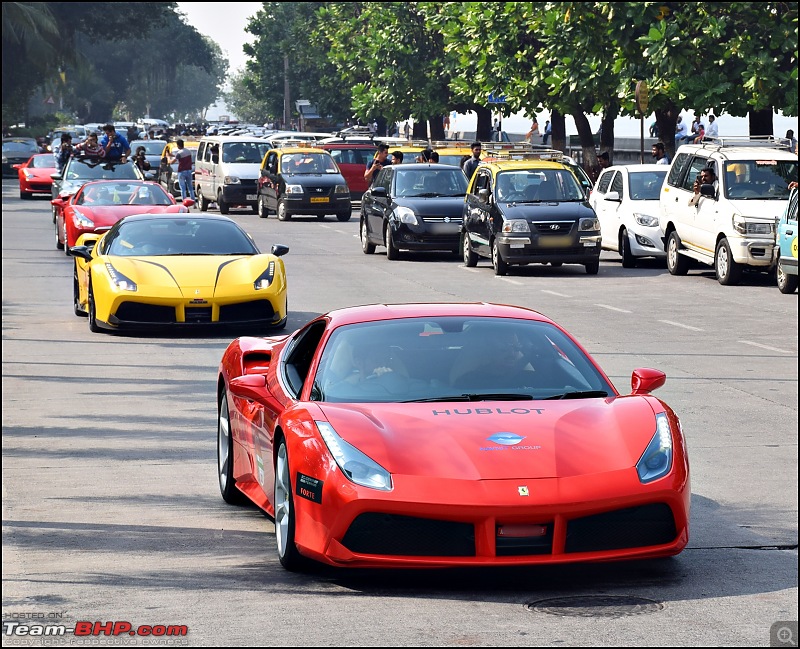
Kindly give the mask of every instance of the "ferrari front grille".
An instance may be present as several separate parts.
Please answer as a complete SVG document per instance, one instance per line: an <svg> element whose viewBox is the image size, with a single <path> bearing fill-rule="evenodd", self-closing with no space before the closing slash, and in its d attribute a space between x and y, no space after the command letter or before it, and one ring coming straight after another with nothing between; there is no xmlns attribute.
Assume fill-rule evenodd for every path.
<svg viewBox="0 0 800 649"><path fill-rule="evenodd" d="M193 307L185 309L185 322L193 324L206 324L212 322L212 307Z"/></svg>
<svg viewBox="0 0 800 649"><path fill-rule="evenodd" d="M220 311L219 321L226 323L246 322L264 320L272 321L274 315L274 311L271 303L267 300L258 300L221 306Z"/></svg>
<svg viewBox="0 0 800 649"><path fill-rule="evenodd" d="M176 322L175 308L168 306L154 305L128 301L121 304L115 314L116 318L122 322L139 323L172 323Z"/></svg>
<svg viewBox="0 0 800 649"><path fill-rule="evenodd" d="M365 513L358 516L351 524L341 543L352 552L362 554L404 556L438 556L461 557L476 556L474 527L472 524L419 518L394 514L372 513Z"/></svg>
<svg viewBox="0 0 800 649"><path fill-rule="evenodd" d="M567 523L566 545L565 549L566 553L603 551L660 545L673 542L678 534L671 508L666 503L655 503L636 507L622 509L572 520Z"/></svg>

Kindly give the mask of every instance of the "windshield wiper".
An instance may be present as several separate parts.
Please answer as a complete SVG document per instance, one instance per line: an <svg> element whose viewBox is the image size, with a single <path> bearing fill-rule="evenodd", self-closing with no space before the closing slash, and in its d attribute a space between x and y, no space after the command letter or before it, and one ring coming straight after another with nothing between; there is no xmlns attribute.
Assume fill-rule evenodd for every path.
<svg viewBox="0 0 800 649"><path fill-rule="evenodd" d="M533 400L532 396L528 394L512 393L462 393L464 394L430 398L414 399L403 402L406 403L446 402L453 401L462 402L485 401L505 401L528 400Z"/></svg>
<svg viewBox="0 0 800 649"><path fill-rule="evenodd" d="M602 390L592 390L588 391L572 391L547 397L544 399L547 400L574 399L585 398L590 398L605 397L609 396L607 392Z"/></svg>

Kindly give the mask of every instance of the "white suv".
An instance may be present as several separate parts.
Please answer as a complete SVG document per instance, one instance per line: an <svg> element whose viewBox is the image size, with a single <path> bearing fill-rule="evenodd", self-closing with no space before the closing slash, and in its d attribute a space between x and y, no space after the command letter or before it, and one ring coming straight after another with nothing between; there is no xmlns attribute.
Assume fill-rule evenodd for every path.
<svg viewBox="0 0 800 649"><path fill-rule="evenodd" d="M771 270L774 266L775 225L786 203L789 182L798 179L798 158L789 150L788 141L771 138L716 138L700 144L683 145L678 149L660 193L660 225L663 231L669 272L673 275L686 275L691 259L714 267L719 284L729 285L738 283L744 268ZM718 185L702 185L700 199L694 200L693 186L701 170L708 167L713 168Z"/></svg>

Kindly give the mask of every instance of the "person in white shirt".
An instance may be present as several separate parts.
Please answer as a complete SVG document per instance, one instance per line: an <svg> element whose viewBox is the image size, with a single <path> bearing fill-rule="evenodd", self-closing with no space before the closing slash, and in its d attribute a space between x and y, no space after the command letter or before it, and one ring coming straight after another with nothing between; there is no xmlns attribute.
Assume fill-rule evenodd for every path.
<svg viewBox="0 0 800 649"><path fill-rule="evenodd" d="M683 121L681 116L678 116L676 125L675 138L675 144L676 148L680 145L685 138L687 134L687 129L686 125Z"/></svg>
<svg viewBox="0 0 800 649"><path fill-rule="evenodd" d="M708 126L705 130L705 139L714 138L718 138L718 127L715 116L712 114L708 114Z"/></svg>

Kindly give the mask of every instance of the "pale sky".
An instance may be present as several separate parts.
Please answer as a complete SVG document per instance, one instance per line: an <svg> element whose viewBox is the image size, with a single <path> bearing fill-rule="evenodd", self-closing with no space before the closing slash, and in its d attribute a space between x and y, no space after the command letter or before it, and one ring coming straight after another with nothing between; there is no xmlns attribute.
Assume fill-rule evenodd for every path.
<svg viewBox="0 0 800 649"><path fill-rule="evenodd" d="M245 42L252 42L254 36L244 31L249 19L262 8L262 2L231 2L221 3L199 2L177 2L180 11L186 15L188 23L201 33L216 41L229 61L231 73L239 69L244 68L247 58L242 51L242 47Z"/></svg>

